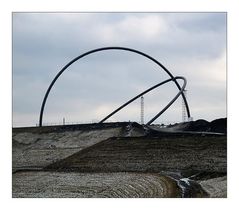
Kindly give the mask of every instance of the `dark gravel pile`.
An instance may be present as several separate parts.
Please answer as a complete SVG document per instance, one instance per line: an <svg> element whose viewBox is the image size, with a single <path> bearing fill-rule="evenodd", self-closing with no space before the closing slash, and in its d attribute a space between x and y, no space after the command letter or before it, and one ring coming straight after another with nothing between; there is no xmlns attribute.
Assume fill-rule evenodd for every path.
<svg viewBox="0 0 239 210"><path fill-rule="evenodd" d="M180 138L176 137L162 138L134 137L126 138L111 138L94 145L76 153L69 157L46 167L45 170L69 171L90 172L120 172L124 171L145 172L159 172L163 170L173 171L182 170L189 170L209 172L226 172L226 154L226 137L224 136L213 137L207 136L199 136L195 137Z"/></svg>
<svg viewBox="0 0 239 210"><path fill-rule="evenodd" d="M194 121L182 123L178 123L173 125L168 126L169 129L175 129L175 131L188 131L207 132L211 132L222 133L226 134L227 132L227 118L221 118L219 119L214 120L210 122L209 122L205 120L201 119Z"/></svg>

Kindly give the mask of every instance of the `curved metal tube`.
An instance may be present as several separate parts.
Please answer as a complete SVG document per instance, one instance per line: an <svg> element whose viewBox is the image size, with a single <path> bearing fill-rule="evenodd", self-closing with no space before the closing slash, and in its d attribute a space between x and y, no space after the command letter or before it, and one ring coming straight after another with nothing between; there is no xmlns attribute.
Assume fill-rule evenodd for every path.
<svg viewBox="0 0 239 210"><path fill-rule="evenodd" d="M184 81L184 83L181 89L177 94L164 108L156 115L146 124L149 125L154 121L166 111L174 102L183 92L186 86L187 82L187 80L183 77L176 77L173 79L171 80L176 80L177 78L185 80Z"/></svg>
<svg viewBox="0 0 239 210"><path fill-rule="evenodd" d="M126 106L128 105L140 97L154 89L162 85L171 81L174 81L178 79L182 79L184 82L183 86L182 87L175 97L163 108L160 112L147 123L147 125L149 125L154 121L168 109L174 102L182 93L184 90L186 86L187 82L186 78L179 76L177 76L172 79L169 79L157 84L150 88L144 91L128 101L115 110L99 122L100 123L102 123L113 115L115 114Z"/></svg>
<svg viewBox="0 0 239 210"><path fill-rule="evenodd" d="M141 55L149 59L161 67L171 78L172 79L174 79L174 76L170 73L168 69L162 65L162 64L152 57L144 53L134 49L123 47L103 47L105 48L100 48L89 51L80 55L72 60L61 69L52 81L47 90L44 97L41 108L39 120L39 124L40 128L42 126L42 122L45 104L51 89L56 81L63 72L71 65L78 60L90 54L92 54L96 52L108 50L121 50L133 52L137 54ZM185 96L183 92L181 94L183 98L185 104L188 117L190 117L190 113L188 104ZM181 88L177 81L175 79L174 82L179 90L181 89Z"/></svg>

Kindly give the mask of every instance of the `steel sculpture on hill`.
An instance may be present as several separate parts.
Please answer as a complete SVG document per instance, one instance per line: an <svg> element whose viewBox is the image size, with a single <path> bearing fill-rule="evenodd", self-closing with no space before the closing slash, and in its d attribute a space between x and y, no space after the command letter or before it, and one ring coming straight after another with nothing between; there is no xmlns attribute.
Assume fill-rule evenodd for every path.
<svg viewBox="0 0 239 210"><path fill-rule="evenodd" d="M155 63L163 69L170 77L170 79L164 81L144 91L127 102L108 115L98 123L102 123L129 104L141 96L162 85L168 82L173 81L179 90L178 94L156 115L146 124L149 125L154 121L169 108L180 95L182 95L186 108L188 118L190 118L190 112L188 104L185 96L183 92L186 86L186 79L183 77L178 77L180 76L175 77L172 75L170 71L154 58L140 51L131 48L121 47L103 47L105 48L100 48L89 51L80 55L72 60L62 68L59 72L55 77L49 86L45 94L41 107L39 120L39 124L40 128L42 125L43 115L46 102L46 101L51 90L56 81L63 72L71 65L78 60L86 56L97 52L109 50L120 50L132 52L143 56L147 58ZM180 79L184 81L184 83L182 87L181 87L177 81L177 79Z"/></svg>

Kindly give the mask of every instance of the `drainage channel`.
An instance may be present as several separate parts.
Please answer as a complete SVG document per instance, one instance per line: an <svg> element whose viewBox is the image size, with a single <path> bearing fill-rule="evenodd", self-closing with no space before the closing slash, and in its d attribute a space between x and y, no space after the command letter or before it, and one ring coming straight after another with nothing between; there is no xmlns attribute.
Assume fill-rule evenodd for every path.
<svg viewBox="0 0 239 210"><path fill-rule="evenodd" d="M172 172L164 171L160 173L160 174L164 175L176 181L177 184L181 191L181 197L184 198L205 198L209 197L208 193L205 192L199 183L189 178L196 176L194 175L187 177L183 177L182 173L180 172Z"/></svg>

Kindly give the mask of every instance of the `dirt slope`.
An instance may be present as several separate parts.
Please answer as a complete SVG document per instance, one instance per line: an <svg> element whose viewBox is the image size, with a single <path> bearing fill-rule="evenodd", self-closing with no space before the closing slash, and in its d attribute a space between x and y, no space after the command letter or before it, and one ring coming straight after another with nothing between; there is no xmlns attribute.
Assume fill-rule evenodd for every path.
<svg viewBox="0 0 239 210"><path fill-rule="evenodd" d="M116 138L111 138L94 145L82 151L76 153L65 159L50 165L45 168L47 170L68 171L91 172L118 172L127 171L150 172L159 172L163 170L170 170L174 171L179 170L189 170L211 172L226 172L226 137L222 136L216 137L205 136L205 137L200 136L198 137L189 137L150 138L146 137Z"/></svg>

